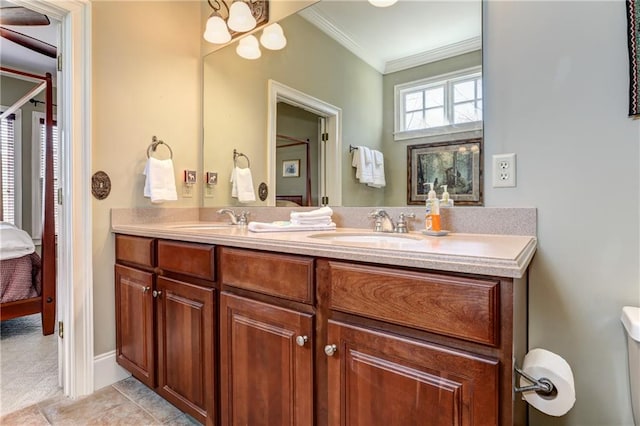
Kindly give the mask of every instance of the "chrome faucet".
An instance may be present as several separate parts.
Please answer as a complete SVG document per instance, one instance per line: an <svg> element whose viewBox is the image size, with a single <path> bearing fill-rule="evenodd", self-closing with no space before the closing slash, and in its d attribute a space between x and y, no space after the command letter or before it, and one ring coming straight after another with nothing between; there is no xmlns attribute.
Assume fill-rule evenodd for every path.
<svg viewBox="0 0 640 426"><path fill-rule="evenodd" d="M225 208L217 211L218 214L226 214L230 217L231 224L236 225L246 225L248 222L248 217L250 213L245 211L241 211L238 215L234 210Z"/></svg>
<svg viewBox="0 0 640 426"><path fill-rule="evenodd" d="M369 213L369 217L375 218L374 228L374 232L383 232L408 233L407 218L415 218L415 214L411 213L410 214L400 213L397 225L393 220L389 214L383 209L378 209Z"/></svg>

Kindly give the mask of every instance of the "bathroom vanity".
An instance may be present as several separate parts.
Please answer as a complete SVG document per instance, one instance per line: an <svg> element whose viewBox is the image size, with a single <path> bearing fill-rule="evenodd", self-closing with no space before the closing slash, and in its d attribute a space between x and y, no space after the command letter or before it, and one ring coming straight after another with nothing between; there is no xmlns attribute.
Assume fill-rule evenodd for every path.
<svg viewBox="0 0 640 426"><path fill-rule="evenodd" d="M149 225L113 225L116 239L117 362L162 396L203 423L211 425L399 425L422 424L445 425L517 425L526 423L526 408L519 395L513 394L513 362L521 361L527 347L527 268L537 245L533 236L453 234L440 238L414 234L412 241L344 242L337 238L316 238L312 232L252 233L237 227L188 227L162 223Z"/></svg>

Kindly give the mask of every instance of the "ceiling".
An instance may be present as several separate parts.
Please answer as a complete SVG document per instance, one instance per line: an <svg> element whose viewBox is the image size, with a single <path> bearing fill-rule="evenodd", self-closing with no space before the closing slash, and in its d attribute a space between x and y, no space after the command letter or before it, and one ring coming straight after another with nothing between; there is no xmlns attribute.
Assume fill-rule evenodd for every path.
<svg viewBox="0 0 640 426"><path fill-rule="evenodd" d="M55 77L56 71L56 59L35 52L4 38L0 38L0 62L3 67L8 67L37 74L43 74L50 71ZM3 25L3 27L29 36L58 47L58 36L59 22L49 17L51 22L48 26L21 26ZM12 7L16 5L6 0L0 0L0 8L5 7Z"/></svg>
<svg viewBox="0 0 640 426"><path fill-rule="evenodd" d="M391 6L382 8L376 7L364 0L353 0L343 1L323 0L300 12L301 15L382 73L397 71L481 48L481 0L401 0Z"/></svg>

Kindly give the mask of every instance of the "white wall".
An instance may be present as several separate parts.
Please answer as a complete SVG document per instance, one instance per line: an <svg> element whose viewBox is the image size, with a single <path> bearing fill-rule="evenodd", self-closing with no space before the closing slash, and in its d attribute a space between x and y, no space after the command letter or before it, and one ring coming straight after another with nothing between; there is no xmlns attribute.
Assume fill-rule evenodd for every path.
<svg viewBox="0 0 640 426"><path fill-rule="evenodd" d="M200 1L97 1L92 4L93 125L92 172L102 170L111 177L112 189L109 197L101 201L93 199L94 342L95 354L99 355L115 349L114 262L114 238L110 231L110 208L152 207L148 198L143 197L144 178L141 174L145 166L147 148L154 134L172 147L179 201L164 203L158 207L199 207L202 178L201 174L192 198L183 198L180 191L183 169L201 170L201 114ZM159 154L167 153L161 146Z"/></svg>
<svg viewBox="0 0 640 426"><path fill-rule="evenodd" d="M488 1L484 10L485 142L485 198L487 206L534 206L538 208L539 248L531 267L529 297L530 309L529 348L543 347L561 355L571 364L576 381L577 403L564 418L552 418L530 409L531 425L632 425L625 338L619 317L623 305L640 305L639 250L639 171L640 122L628 118L628 65L625 2L618 0L601 2ZM517 189L492 189L490 182L492 153L517 153Z"/></svg>

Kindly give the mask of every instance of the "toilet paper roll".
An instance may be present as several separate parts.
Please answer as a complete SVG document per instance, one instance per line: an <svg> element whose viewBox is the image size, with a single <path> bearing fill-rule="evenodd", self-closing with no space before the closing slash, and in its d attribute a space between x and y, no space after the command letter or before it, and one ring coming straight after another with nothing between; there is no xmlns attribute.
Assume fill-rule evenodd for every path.
<svg viewBox="0 0 640 426"><path fill-rule="evenodd" d="M547 350L538 348L530 351L525 355L522 370L533 378L538 379L545 378L553 383L555 390L551 395L544 395L543 393L532 391L523 392L523 396L526 401L535 408L542 412L552 416L561 416L567 413L573 406L575 402L575 389L574 380L571 368L567 362L560 356ZM520 386L527 386L533 384L523 377L520 377Z"/></svg>

